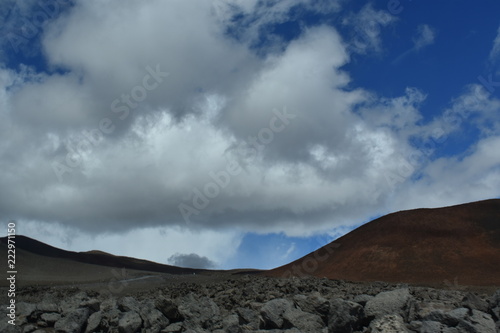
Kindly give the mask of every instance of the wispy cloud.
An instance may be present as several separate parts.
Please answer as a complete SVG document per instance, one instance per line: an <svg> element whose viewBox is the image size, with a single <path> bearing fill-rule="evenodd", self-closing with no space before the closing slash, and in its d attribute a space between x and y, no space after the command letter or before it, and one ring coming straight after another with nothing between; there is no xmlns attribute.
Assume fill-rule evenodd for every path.
<svg viewBox="0 0 500 333"><path fill-rule="evenodd" d="M497 35L493 43L493 47L491 51L489 56L489 60L494 63L500 61L500 26L498 29Z"/></svg>
<svg viewBox="0 0 500 333"><path fill-rule="evenodd" d="M282 257L283 260L288 260L290 255L296 250L296 245L295 243L291 243L289 248L287 249L286 253L283 254Z"/></svg>
<svg viewBox="0 0 500 333"><path fill-rule="evenodd" d="M434 29L430 27L430 26L426 24L423 24L418 26L417 30L417 34L413 39L414 45L414 49L417 50L421 49L434 43L436 34Z"/></svg>
<svg viewBox="0 0 500 333"><path fill-rule="evenodd" d="M352 28L351 35L349 39L349 45L352 52L364 54L370 51L380 52L382 43L381 34L383 28L396 21L396 17L385 10L375 10L371 4L367 4L357 13L352 13L345 17L343 21L343 24Z"/></svg>
<svg viewBox="0 0 500 333"><path fill-rule="evenodd" d="M398 56L391 64L397 64L405 58L411 54L413 54L426 47L434 43L436 37L436 33L435 29L426 24L422 24L417 27L415 36L412 39L413 43L413 47L407 50Z"/></svg>

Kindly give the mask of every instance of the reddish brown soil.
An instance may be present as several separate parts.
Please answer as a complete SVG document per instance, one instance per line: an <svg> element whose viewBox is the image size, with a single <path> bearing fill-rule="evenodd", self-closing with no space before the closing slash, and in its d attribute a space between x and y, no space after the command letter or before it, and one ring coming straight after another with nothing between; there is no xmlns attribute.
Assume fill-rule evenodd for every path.
<svg viewBox="0 0 500 333"><path fill-rule="evenodd" d="M453 284L482 286L491 285L500 286L500 198L449 207L430 209L418 209L398 212L381 217L356 229L322 248L291 263L264 273L273 276L308 275L354 281L375 281L402 282L418 284Z"/></svg>

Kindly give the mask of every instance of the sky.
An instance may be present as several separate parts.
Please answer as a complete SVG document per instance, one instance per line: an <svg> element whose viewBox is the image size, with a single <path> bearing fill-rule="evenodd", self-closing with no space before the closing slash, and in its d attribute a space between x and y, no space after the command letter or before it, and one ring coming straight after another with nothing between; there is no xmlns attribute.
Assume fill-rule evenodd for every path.
<svg viewBox="0 0 500 333"><path fill-rule="evenodd" d="M500 197L500 2L492 0L477 2L456 0L426 1L396 0L373 1L317 0L153 0L149 1L1 0L0 5L0 213L6 235L8 221L17 221L16 232L71 251L98 250L182 266L217 268L271 268L293 261L375 218L395 211L424 207L437 207Z"/></svg>

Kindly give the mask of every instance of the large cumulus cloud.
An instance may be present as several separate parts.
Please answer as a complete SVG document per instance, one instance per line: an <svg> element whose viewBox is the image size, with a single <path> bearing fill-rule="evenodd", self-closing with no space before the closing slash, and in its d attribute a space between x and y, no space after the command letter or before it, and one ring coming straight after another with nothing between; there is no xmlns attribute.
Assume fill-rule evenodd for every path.
<svg viewBox="0 0 500 333"><path fill-rule="evenodd" d="M269 2L264 9L260 3L197 1L136 1L80 2L45 27L41 40L48 71L40 73L28 68L0 69L1 136L0 151L0 217L66 224L90 232L131 230L138 227L179 226L194 229L236 229L304 235L362 221L379 212L430 203L426 192L441 193L431 202L436 205L495 195L496 184L495 167L499 162L483 153L499 145L491 128L465 158L434 159L413 142L433 140L438 143L456 130L445 115L460 109L472 92L468 91L458 97L450 110L443 110L443 118L423 123L419 109L426 97L424 90L409 87L394 98L386 98L357 86L343 66L349 63L355 46L358 53L381 52L381 29L396 21L388 12L378 11L369 6L345 18L344 25L357 27L357 39L346 40L335 28L322 25L304 27L296 39L275 41L281 46L258 53L255 42L270 23L279 22L294 8L309 5L301 1ZM475 119L490 119L499 102L481 91L473 94L480 102ZM473 179L478 190L467 195L454 191ZM227 32L235 17L241 17L243 31L239 35ZM318 2L308 10L329 10L334 16L339 6ZM373 30L365 22L375 22L377 29Z"/></svg>

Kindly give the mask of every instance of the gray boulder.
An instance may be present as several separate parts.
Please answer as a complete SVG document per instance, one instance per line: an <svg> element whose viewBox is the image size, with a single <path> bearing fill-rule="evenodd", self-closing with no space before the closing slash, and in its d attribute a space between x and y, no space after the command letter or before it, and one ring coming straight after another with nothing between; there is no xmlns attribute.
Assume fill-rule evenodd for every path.
<svg viewBox="0 0 500 333"><path fill-rule="evenodd" d="M294 308L290 308L284 312L283 317L283 328L295 328L299 329L302 333L316 333L320 332L324 329L326 330L325 324L320 316L314 314L308 313L298 309Z"/></svg>
<svg viewBox="0 0 500 333"><path fill-rule="evenodd" d="M37 330L38 326L35 324L27 324L22 327L22 332L25 333L30 333L36 330Z"/></svg>
<svg viewBox="0 0 500 333"><path fill-rule="evenodd" d="M142 325L142 320L140 316L137 312L133 311L129 311L124 313L123 313L121 317L118 322L118 328L120 333L136 333L136 332Z"/></svg>
<svg viewBox="0 0 500 333"><path fill-rule="evenodd" d="M365 294L359 294L361 295L357 295L353 298L353 302L359 303L360 305L365 306L367 302L373 298L374 296L369 295Z"/></svg>
<svg viewBox="0 0 500 333"><path fill-rule="evenodd" d="M490 312L493 316L493 317L497 322L500 321L500 290L497 290L496 293L491 296L488 300ZM497 324L500 325L500 323Z"/></svg>
<svg viewBox="0 0 500 333"><path fill-rule="evenodd" d="M225 333L238 333L242 332L242 330L239 324L239 319L238 315L234 314L232 314L227 316L222 320L222 324L223 328L221 331Z"/></svg>
<svg viewBox="0 0 500 333"><path fill-rule="evenodd" d="M302 295L298 295L294 296L293 300L296 306L305 312L316 314L320 315L326 324L328 319L328 315L330 310L330 305L329 301L318 293L314 293L308 296Z"/></svg>
<svg viewBox="0 0 500 333"><path fill-rule="evenodd" d="M363 308L360 304L354 302L348 301L343 300L339 298L330 300L330 307L328 323L328 329L330 332L347 333L351 333L358 330L362 327L365 320L365 316Z"/></svg>
<svg viewBox="0 0 500 333"><path fill-rule="evenodd" d="M68 297L66 297L61 301L60 305L60 309L61 309L63 314L66 313L71 313L75 311L75 310L82 307L85 307L81 304L83 303L89 299L87 293L82 291Z"/></svg>
<svg viewBox="0 0 500 333"><path fill-rule="evenodd" d="M394 290L382 292L378 294L373 298L367 301L364 310L367 317L372 317L379 318L391 314L398 314L402 315L407 303L411 297L408 287Z"/></svg>
<svg viewBox="0 0 500 333"><path fill-rule="evenodd" d="M43 313L40 318L50 326L54 325L61 317L62 316L58 313Z"/></svg>
<svg viewBox="0 0 500 333"><path fill-rule="evenodd" d="M161 298L156 299L155 304L156 308L171 322L177 322L182 321L185 319L184 318L179 311L178 308L177 304L173 302L173 300L166 298L161 297Z"/></svg>
<svg viewBox="0 0 500 333"><path fill-rule="evenodd" d="M283 328L283 315L287 310L291 310L293 308L293 304L289 301L285 299L280 298L278 299L274 299L265 303L262 307L260 312L262 319L262 323L260 328L267 329Z"/></svg>
<svg viewBox="0 0 500 333"><path fill-rule="evenodd" d="M429 301L427 302L421 302L417 304L417 310L416 317L420 319L427 317L429 314L435 311L439 311L446 312L453 310L455 307L449 304L444 304L440 302L437 302Z"/></svg>
<svg viewBox="0 0 500 333"><path fill-rule="evenodd" d="M44 299L44 300L36 305L36 307L38 311L46 313L47 312L60 312L59 306L57 305L55 301Z"/></svg>
<svg viewBox="0 0 500 333"><path fill-rule="evenodd" d="M478 310L484 312L488 312L489 305L487 304L489 303L484 300L483 300L478 296L472 293L467 293L464 297L461 302L462 307L470 309L473 309Z"/></svg>
<svg viewBox="0 0 500 333"><path fill-rule="evenodd" d="M29 303L25 302L20 302L16 303L16 325L22 325L28 322L28 319L31 315L36 309L36 305L34 304Z"/></svg>
<svg viewBox="0 0 500 333"><path fill-rule="evenodd" d="M149 330L149 332L159 332L163 328L167 327L170 323L168 319L156 308L153 301L148 301L143 303L140 310L140 315L143 321L143 326Z"/></svg>
<svg viewBox="0 0 500 333"><path fill-rule="evenodd" d="M236 312L239 318L239 323L242 327L243 328L249 330L254 330L258 329L259 325L259 316L257 311L247 308L246 308L241 307L236 309Z"/></svg>
<svg viewBox="0 0 500 333"><path fill-rule="evenodd" d="M433 333L442 332L445 327L445 326L440 323L441 322L433 321L425 321L421 323L419 332L422 333Z"/></svg>
<svg viewBox="0 0 500 333"><path fill-rule="evenodd" d="M373 320L370 325L371 333L410 333L406 326L402 317L396 313L392 315L386 315L380 318ZM440 331L435 331L438 332Z"/></svg>
<svg viewBox="0 0 500 333"><path fill-rule="evenodd" d="M87 307L92 313L100 310L100 302L98 299L94 298L90 298L90 299L82 301L80 305L80 307Z"/></svg>
<svg viewBox="0 0 500 333"><path fill-rule="evenodd" d="M198 298L191 293L181 299L178 309L183 318L185 318L184 325L186 328L195 330L220 328L221 327L215 327L217 323L221 321L220 314L220 309L214 301L207 297Z"/></svg>
<svg viewBox="0 0 500 333"><path fill-rule="evenodd" d="M160 331L162 333L181 333L183 330L183 326L181 322L177 322L172 324L171 324L165 328Z"/></svg>
<svg viewBox="0 0 500 333"><path fill-rule="evenodd" d="M87 320L89 316L89 308L80 308L68 313L67 313L60 319L55 323L54 327L57 332L64 333L80 333Z"/></svg>
<svg viewBox="0 0 500 333"><path fill-rule="evenodd" d="M114 298L108 298L100 303L100 311L105 312L107 312L116 309L118 306L117 300Z"/></svg>
<svg viewBox="0 0 500 333"><path fill-rule="evenodd" d="M118 300L117 306L118 304L118 309L123 312L128 312L133 311L139 313L141 308L141 306L139 302L133 297L123 297Z"/></svg>
<svg viewBox="0 0 500 333"><path fill-rule="evenodd" d="M21 333L22 331L21 327L17 325L13 325L8 323L5 316L2 316L2 320L0 322L0 332L4 333Z"/></svg>
<svg viewBox="0 0 500 333"><path fill-rule="evenodd" d="M435 311L429 314L425 319L426 320L438 322L449 328L455 328L461 331L469 333L496 333L495 323L490 315L477 310L472 310L464 308L459 308L447 312L439 311Z"/></svg>
<svg viewBox="0 0 500 333"><path fill-rule="evenodd" d="M85 333L91 333L95 331L100 325L102 317L102 313L101 311L97 311L90 315L87 321L87 325L86 328Z"/></svg>

